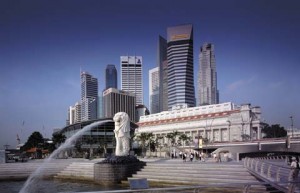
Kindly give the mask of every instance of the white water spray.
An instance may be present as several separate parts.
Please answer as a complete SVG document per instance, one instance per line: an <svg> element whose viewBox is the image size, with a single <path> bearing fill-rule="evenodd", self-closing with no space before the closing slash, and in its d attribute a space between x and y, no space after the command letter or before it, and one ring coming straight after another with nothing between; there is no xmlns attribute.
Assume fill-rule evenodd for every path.
<svg viewBox="0 0 300 193"><path fill-rule="evenodd" d="M35 192L35 187L40 179L40 178L42 175L42 170L46 164L50 162L55 158L63 151L71 147L73 143L79 137L85 132L88 131L94 127L98 125L101 125L107 122L111 122L111 120L102 120L104 121L99 121L86 126L74 134L73 136L66 140L67 141L63 144L57 149L46 159L44 161L41 166L40 166L29 176L19 193L31 193Z"/></svg>

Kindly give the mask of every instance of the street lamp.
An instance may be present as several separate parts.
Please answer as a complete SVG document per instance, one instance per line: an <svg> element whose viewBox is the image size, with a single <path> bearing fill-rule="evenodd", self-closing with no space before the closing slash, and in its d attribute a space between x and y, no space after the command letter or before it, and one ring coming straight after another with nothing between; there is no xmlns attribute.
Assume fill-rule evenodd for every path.
<svg viewBox="0 0 300 193"><path fill-rule="evenodd" d="M292 135L293 138L293 116L290 116L291 121L291 125Z"/></svg>

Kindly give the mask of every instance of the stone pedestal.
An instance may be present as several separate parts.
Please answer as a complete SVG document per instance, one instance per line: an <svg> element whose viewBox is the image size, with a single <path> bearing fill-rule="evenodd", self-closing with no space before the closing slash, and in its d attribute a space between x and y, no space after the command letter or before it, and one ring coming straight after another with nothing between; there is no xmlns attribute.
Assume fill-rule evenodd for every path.
<svg viewBox="0 0 300 193"><path fill-rule="evenodd" d="M106 185L113 184L117 184L121 182L122 180L126 180L129 176L130 177L146 165L145 162L140 161L133 156L116 156L118 157L109 158L105 160L102 162L96 163L94 166L94 181L97 183Z"/></svg>

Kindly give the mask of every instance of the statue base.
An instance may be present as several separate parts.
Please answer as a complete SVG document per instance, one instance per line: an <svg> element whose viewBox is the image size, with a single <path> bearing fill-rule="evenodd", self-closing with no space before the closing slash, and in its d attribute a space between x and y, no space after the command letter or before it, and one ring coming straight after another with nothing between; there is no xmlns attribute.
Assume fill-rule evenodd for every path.
<svg viewBox="0 0 300 193"><path fill-rule="evenodd" d="M141 161L134 156L128 155L130 156L115 156L107 158L101 162L95 164L94 167L94 180L96 183L108 185L111 184L116 184L121 183L122 180L127 180L128 177L130 177L145 166L146 164L147 163Z"/></svg>

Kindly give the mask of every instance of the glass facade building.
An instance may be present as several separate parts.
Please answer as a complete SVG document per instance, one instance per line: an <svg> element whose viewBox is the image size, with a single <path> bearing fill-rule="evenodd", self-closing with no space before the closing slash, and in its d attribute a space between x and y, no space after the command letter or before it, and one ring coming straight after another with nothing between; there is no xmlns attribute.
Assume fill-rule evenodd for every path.
<svg viewBox="0 0 300 193"><path fill-rule="evenodd" d="M115 65L111 64L108 64L106 68L105 78L106 82L106 88L104 89L112 88L116 88L117 90L117 71Z"/></svg>
<svg viewBox="0 0 300 193"><path fill-rule="evenodd" d="M98 90L98 83L97 78L94 78L93 76L86 72L81 72L81 121L85 121L93 119L97 119L97 108Z"/></svg>
<svg viewBox="0 0 300 193"><path fill-rule="evenodd" d="M159 105L159 95L160 97L159 88L159 67L158 67L151 69L149 72L149 102L150 112L152 113L156 113L160 112Z"/></svg>
<svg viewBox="0 0 300 193"><path fill-rule="evenodd" d="M217 89L217 78L216 65L214 49L214 45L210 43L206 43L200 48L199 61L198 83L198 106L204 105L217 104L219 103L219 93Z"/></svg>
<svg viewBox="0 0 300 193"><path fill-rule="evenodd" d="M184 105L190 107L195 107L195 101L194 81L193 53L193 26L189 24L187 25L183 25L172 27L167 28L167 46L168 78L168 109L171 109L175 106L180 105Z"/></svg>
<svg viewBox="0 0 300 193"><path fill-rule="evenodd" d="M166 111L168 110L168 87L167 60L167 40L160 36L159 36L157 52L157 61L159 68L159 112Z"/></svg>

